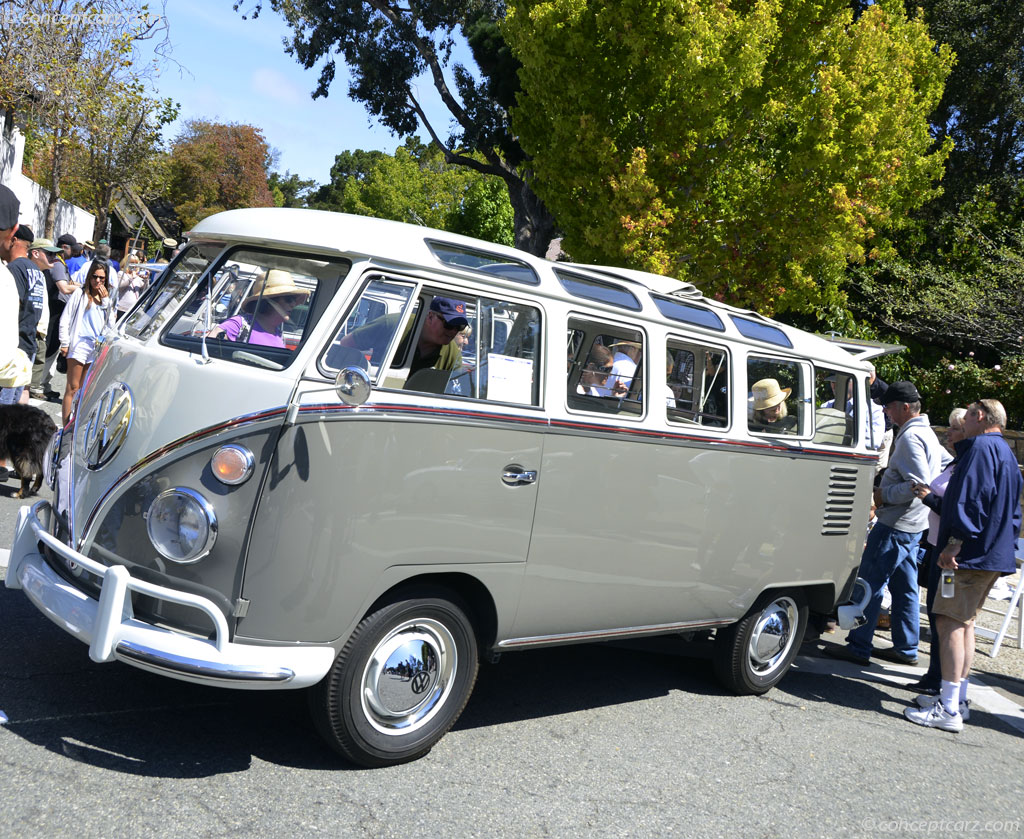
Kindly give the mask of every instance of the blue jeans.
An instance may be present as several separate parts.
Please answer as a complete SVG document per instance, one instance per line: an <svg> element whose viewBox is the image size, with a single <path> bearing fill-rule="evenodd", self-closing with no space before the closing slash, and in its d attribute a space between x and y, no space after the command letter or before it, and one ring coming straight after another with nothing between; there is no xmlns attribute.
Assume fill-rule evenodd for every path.
<svg viewBox="0 0 1024 839"><path fill-rule="evenodd" d="M919 637L918 548L922 533L901 532L879 522L870 532L862 558L859 575L871 586L872 596L865 611L866 624L848 633L848 644L856 654L866 657L871 655L873 635L881 608L883 586L887 583L892 598L891 611L891 633L894 649L907 656L917 656Z"/></svg>

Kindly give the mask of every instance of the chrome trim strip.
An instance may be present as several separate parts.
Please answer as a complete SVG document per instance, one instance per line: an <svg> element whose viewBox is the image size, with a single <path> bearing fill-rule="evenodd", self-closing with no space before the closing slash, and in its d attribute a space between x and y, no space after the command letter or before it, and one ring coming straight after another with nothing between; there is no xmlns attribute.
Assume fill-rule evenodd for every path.
<svg viewBox="0 0 1024 839"><path fill-rule="evenodd" d="M429 420L507 423L539 427L551 433L572 434L588 434L618 439L633 438L637 440L720 449L756 450L760 453L837 459L844 463L854 461L864 464L877 463L878 453L866 454L853 451L824 450L808 445L783 446L757 441L688 434L667 430L605 425L583 421L572 421L555 418L550 419L468 409L392 403L367 403L357 408L325 403L311 403L300 406L300 417L309 422L329 419L333 421L411 415ZM840 468L837 463L829 468Z"/></svg>
<svg viewBox="0 0 1024 839"><path fill-rule="evenodd" d="M294 670L284 667L270 669L254 665L229 665L208 661L201 661L157 650L129 641L120 641L114 648L115 657L143 669L163 674L180 674L201 679L205 682L268 682L287 683L295 677Z"/></svg>
<svg viewBox="0 0 1024 839"><path fill-rule="evenodd" d="M700 620L636 627L631 627L603 630L597 630L560 634L507 639L498 643L499 649L515 648L592 640L603 640L621 637L632 637L646 635L668 634L674 632L703 628L713 628L734 623L735 619L715 619L711 620Z"/></svg>

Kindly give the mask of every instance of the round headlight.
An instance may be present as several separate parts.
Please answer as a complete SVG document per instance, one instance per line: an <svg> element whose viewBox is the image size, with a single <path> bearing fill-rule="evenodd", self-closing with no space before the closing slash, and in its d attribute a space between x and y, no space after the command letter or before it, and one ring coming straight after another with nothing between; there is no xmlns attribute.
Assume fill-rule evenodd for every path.
<svg viewBox="0 0 1024 839"><path fill-rule="evenodd" d="M223 483L230 485L238 485L245 482L253 473L255 461L253 454L246 447L235 444L230 444L219 448L214 454L211 460L211 469L214 476Z"/></svg>
<svg viewBox="0 0 1024 839"><path fill-rule="evenodd" d="M217 522L213 507L198 493L188 488L172 488L161 493L150 506L147 518L147 529L150 540L160 554L172 562L187 563L198 561L212 549L217 533Z"/></svg>

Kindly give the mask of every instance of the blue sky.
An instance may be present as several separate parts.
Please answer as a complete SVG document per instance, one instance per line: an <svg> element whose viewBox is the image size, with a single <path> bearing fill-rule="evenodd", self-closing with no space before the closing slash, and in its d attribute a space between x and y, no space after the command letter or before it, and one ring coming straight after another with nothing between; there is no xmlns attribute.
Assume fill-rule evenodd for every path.
<svg viewBox="0 0 1024 839"><path fill-rule="evenodd" d="M347 99L347 79L341 64L328 98L313 100L310 95L318 78L318 69L307 71L283 50L282 39L289 31L282 19L270 10L268 1L258 20L245 20L232 9L232 0L168 0L165 11L170 28L171 56L182 68L168 61L154 81L157 94L181 103L180 122L170 127L166 137L173 138L183 120L199 118L217 122L251 124L262 129L267 142L281 153L278 168L326 184L335 155L344 150L379 149L392 152L401 140L372 121L362 105ZM427 79L417 89L444 136L448 129L448 117Z"/></svg>

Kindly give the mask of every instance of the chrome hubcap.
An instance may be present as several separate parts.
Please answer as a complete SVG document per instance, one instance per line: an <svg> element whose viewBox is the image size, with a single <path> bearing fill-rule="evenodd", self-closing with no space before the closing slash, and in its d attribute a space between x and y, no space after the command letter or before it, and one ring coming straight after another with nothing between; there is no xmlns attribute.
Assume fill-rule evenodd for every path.
<svg viewBox="0 0 1024 839"><path fill-rule="evenodd" d="M790 597L780 597L772 602L762 611L753 630L748 650L749 661L753 671L759 675L769 675L781 664L790 650L795 639L794 632L797 628L799 615L796 603Z"/></svg>
<svg viewBox="0 0 1024 839"><path fill-rule="evenodd" d="M392 629L381 641L371 655L364 670L362 681L361 700L364 714L374 728L385 734L407 734L426 724L443 705L450 692L457 665L456 643L450 631L442 623L429 619L415 619L407 621Z"/></svg>

